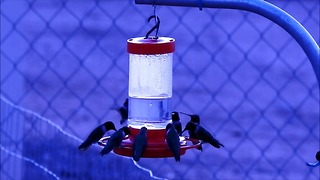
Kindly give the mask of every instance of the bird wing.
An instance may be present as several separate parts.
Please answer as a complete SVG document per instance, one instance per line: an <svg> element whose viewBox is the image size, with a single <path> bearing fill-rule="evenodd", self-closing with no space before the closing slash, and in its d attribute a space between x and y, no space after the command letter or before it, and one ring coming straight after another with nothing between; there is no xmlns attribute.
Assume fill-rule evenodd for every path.
<svg viewBox="0 0 320 180"><path fill-rule="evenodd" d="M215 139L213 135L205 129L203 127L199 126L198 126L195 131L196 136L201 140L203 140L203 142L205 142L209 143L213 146L219 148L221 147L219 146L224 146L216 139Z"/></svg>
<svg viewBox="0 0 320 180"><path fill-rule="evenodd" d="M83 143L78 147L81 150L85 150L89 148L93 143L97 143L102 137L105 133L104 131L103 133L102 126L99 126L97 127L92 131L90 133Z"/></svg>
<svg viewBox="0 0 320 180"><path fill-rule="evenodd" d="M133 148L133 159L137 161L138 160L139 160L143 153L147 145L147 138L146 134L140 134L136 136L134 141Z"/></svg>
<svg viewBox="0 0 320 180"><path fill-rule="evenodd" d="M128 109L123 107L122 106L119 110L120 114L123 119L127 119L128 117Z"/></svg>
<svg viewBox="0 0 320 180"><path fill-rule="evenodd" d="M122 140L125 136L124 132L121 130L119 130L117 131L111 135L111 136L107 143L100 153L102 155L110 153L113 149L113 148L118 147L121 145Z"/></svg>
<svg viewBox="0 0 320 180"><path fill-rule="evenodd" d="M119 109L119 112L121 116L120 123L121 124L123 124L126 120L127 122L128 116L128 109L123 107Z"/></svg>
<svg viewBox="0 0 320 180"><path fill-rule="evenodd" d="M178 134L181 135L182 131L182 127L181 122L175 122L174 120L173 124Z"/></svg>
<svg viewBox="0 0 320 180"><path fill-rule="evenodd" d="M180 161L180 144L179 135L177 133L174 129L170 129L167 133L166 141L167 141L168 146L176 160L176 161Z"/></svg>

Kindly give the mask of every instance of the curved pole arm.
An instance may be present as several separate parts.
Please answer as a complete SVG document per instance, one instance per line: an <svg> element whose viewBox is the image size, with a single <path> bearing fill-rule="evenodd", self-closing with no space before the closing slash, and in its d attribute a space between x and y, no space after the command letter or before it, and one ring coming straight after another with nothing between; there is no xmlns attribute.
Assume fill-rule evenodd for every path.
<svg viewBox="0 0 320 180"><path fill-rule="evenodd" d="M281 9L272 4L262 0L135 0L136 4L162 5L169 6L181 6L188 7L209 8L216 8L235 9L249 11L260 15L272 21L277 24L289 33L300 45L306 54L311 63L317 79L320 88L320 50L318 45L316 42L306 29L295 19L290 15Z"/></svg>

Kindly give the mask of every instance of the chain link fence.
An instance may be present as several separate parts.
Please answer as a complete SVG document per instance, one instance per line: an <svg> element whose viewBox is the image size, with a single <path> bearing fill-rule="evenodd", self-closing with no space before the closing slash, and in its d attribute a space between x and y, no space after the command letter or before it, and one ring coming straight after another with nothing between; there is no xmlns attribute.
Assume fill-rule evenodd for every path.
<svg viewBox="0 0 320 180"><path fill-rule="evenodd" d="M146 20L154 11L153 6L137 5L131 0L1 0L1 179L33 179L34 177L72 179L150 179L151 172L137 167L141 166L150 169L155 176L170 179L279 179L319 179L319 169L306 167L305 161L313 161L315 152L319 150L319 89L309 61L299 45L287 32L263 17L243 11L220 9L204 9L177 7L156 7L156 12L161 20L159 35L176 38L176 50L174 54L173 81L173 109L200 115L202 125L211 132L226 146L222 149L217 149L204 145L204 151L189 150L181 159L181 163L177 163L172 159L142 159L137 166L130 159L112 155L100 158L96 147L86 153L78 152L77 147L93 128L107 120L111 120L120 128L120 115L111 108L121 105L128 93L128 55L126 51L126 40L132 37L143 36L153 25ZM306 28L319 44L319 0L285 1L275 0L270 2L285 10L299 21ZM183 125L188 121L188 117L181 116Z"/></svg>

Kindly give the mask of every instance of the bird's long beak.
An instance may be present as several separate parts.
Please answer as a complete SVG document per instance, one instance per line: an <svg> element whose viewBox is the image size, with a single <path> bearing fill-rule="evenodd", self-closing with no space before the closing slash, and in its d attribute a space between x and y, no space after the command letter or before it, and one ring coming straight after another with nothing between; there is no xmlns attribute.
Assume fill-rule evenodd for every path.
<svg viewBox="0 0 320 180"><path fill-rule="evenodd" d="M186 128L184 128L184 129L181 133L181 134L186 131Z"/></svg>
<svg viewBox="0 0 320 180"><path fill-rule="evenodd" d="M190 116L192 115L182 112L179 113Z"/></svg>

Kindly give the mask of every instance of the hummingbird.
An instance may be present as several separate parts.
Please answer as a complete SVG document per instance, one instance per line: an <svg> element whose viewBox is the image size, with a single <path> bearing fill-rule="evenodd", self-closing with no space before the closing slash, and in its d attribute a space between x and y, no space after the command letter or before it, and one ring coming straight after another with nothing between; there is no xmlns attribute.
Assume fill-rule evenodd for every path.
<svg viewBox="0 0 320 180"><path fill-rule="evenodd" d="M138 162L146 148L147 144L147 129L146 127L142 127L138 135L135 137L133 145L133 159L137 162Z"/></svg>
<svg viewBox="0 0 320 180"><path fill-rule="evenodd" d="M213 137L213 135L204 128L203 127L192 122L188 122L183 132L187 130L193 131L193 132L197 139L202 140L204 144L205 143L208 143L217 148L223 147L225 146L218 141L218 140Z"/></svg>
<svg viewBox="0 0 320 180"><path fill-rule="evenodd" d="M189 122L191 122L195 124L200 125L200 119L199 115L193 114L195 115L191 115L183 112L180 112L180 113L190 116L190 118L191 118ZM196 135L195 135L194 131L190 130L188 130L189 137L193 139L197 139ZM201 151L203 151L203 150L201 143L197 149ZM196 144L199 142L192 142L192 144Z"/></svg>
<svg viewBox="0 0 320 180"><path fill-rule="evenodd" d="M85 140L78 148L79 150L83 150L84 151L88 149L93 143L97 143L103 136L107 131L112 130L116 130L114 123L110 121L108 121L95 128L88 136Z"/></svg>
<svg viewBox="0 0 320 180"><path fill-rule="evenodd" d="M180 141L179 136L176 130L173 125L174 124L169 123L166 127L166 141L168 146L174 157L176 161L180 161Z"/></svg>
<svg viewBox="0 0 320 180"><path fill-rule="evenodd" d="M128 98L126 98L122 106L121 107L113 108L111 109L118 111L121 117L120 122L121 125L127 121L128 117Z"/></svg>
<svg viewBox="0 0 320 180"><path fill-rule="evenodd" d="M111 152L114 148L122 146L121 145L122 141L125 137L126 135L130 134L130 131L128 127L126 126L124 126L117 131L113 133L105 146L100 152L101 157L102 156Z"/></svg>
<svg viewBox="0 0 320 180"><path fill-rule="evenodd" d="M315 167L320 165L320 151L318 151L315 156L317 161L315 162L309 162L305 163L308 165L306 166Z"/></svg>
<svg viewBox="0 0 320 180"><path fill-rule="evenodd" d="M199 125L200 123L200 119L199 115L193 114L193 115L182 112L179 112L186 115L187 115L191 118L190 121L191 122L192 122Z"/></svg>
<svg viewBox="0 0 320 180"><path fill-rule="evenodd" d="M172 113L172 123L176 130L179 135L180 137L182 133L182 126L180 120L179 113L175 111L173 112Z"/></svg>

